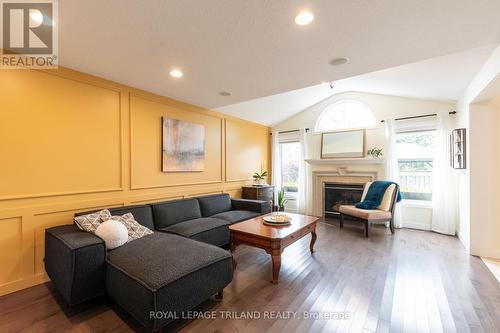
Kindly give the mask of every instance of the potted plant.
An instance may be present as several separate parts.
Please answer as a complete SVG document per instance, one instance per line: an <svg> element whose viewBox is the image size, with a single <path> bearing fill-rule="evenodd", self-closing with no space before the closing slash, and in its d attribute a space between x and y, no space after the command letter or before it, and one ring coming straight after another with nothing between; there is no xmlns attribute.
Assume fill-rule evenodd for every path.
<svg viewBox="0 0 500 333"><path fill-rule="evenodd" d="M379 148L375 147L371 149L370 148L367 152L367 155L372 157L375 158L381 157L383 155L382 150L382 148Z"/></svg>
<svg viewBox="0 0 500 333"><path fill-rule="evenodd" d="M262 169L262 166L260 172L256 172L253 174L254 184L254 185L258 185L260 186L264 185L264 179L267 175L268 173Z"/></svg>
<svg viewBox="0 0 500 333"><path fill-rule="evenodd" d="M286 199L285 198L285 193L284 189L282 189L278 191L277 203L276 210L280 212L284 212L285 208L285 204L286 204L288 200Z"/></svg>

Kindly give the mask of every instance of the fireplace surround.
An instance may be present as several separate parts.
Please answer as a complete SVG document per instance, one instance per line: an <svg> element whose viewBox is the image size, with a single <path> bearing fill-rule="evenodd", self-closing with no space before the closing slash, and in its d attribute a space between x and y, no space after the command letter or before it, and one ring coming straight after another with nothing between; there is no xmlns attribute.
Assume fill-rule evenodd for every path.
<svg viewBox="0 0 500 333"><path fill-rule="evenodd" d="M378 175L377 171L352 171L346 168L339 167L331 171L312 171L312 190L313 194L312 211L313 215L318 216L324 216L324 202L325 204L324 189L327 184L335 184L364 186L365 183L376 180ZM362 191L360 195L361 197Z"/></svg>

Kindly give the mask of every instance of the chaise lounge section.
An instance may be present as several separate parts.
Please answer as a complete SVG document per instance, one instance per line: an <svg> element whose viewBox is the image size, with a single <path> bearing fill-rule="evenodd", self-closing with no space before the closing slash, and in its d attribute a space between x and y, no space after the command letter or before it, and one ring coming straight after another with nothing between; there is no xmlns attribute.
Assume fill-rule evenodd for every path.
<svg viewBox="0 0 500 333"><path fill-rule="evenodd" d="M168 317L151 315L161 311L167 311L180 316L182 312L189 311L212 296L218 293L231 282L233 274L230 254L223 249L176 235L163 233L156 233L134 241L128 245L109 252L106 267L106 291L113 300L146 327L157 329L171 321Z"/></svg>

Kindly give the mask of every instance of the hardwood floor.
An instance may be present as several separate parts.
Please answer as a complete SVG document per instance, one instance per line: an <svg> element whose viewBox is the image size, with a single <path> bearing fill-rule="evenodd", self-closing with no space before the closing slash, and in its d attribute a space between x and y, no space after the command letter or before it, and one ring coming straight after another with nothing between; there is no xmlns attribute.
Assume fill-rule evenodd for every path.
<svg viewBox="0 0 500 333"><path fill-rule="evenodd" d="M226 288L222 302L210 301L200 307L200 311L215 311L217 318L177 321L163 331L198 332L433 332L500 332L500 285L479 258L469 256L456 238L428 232L400 229L392 237L389 230L381 226L373 227L370 238L364 237L361 225L348 224L342 229L335 223L318 223L315 252L312 256L309 251L309 236L288 247L282 255L280 285L271 284L271 259L264 251L246 246L239 247L236 253L238 264L233 282ZM117 332L144 331L139 325L110 300L103 298L69 309L54 290L51 284L47 283L0 298L0 332ZM304 314L329 316L335 312L345 312L351 317L347 320L305 319ZM221 319L222 315L249 314L262 316L259 320L241 318ZM262 318L266 315L293 316L289 319Z"/></svg>

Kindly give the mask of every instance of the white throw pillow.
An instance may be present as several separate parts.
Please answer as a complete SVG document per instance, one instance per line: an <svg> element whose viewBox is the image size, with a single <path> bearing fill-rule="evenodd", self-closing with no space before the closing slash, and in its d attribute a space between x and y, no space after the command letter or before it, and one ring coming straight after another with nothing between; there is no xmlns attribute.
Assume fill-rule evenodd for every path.
<svg viewBox="0 0 500 333"><path fill-rule="evenodd" d="M126 243L128 239L128 233L127 229L124 224L119 221L111 219L101 223L95 231L95 235L101 238L105 241L106 247L109 250L116 248Z"/></svg>
<svg viewBox="0 0 500 333"><path fill-rule="evenodd" d="M153 234L153 231L142 225L137 222L134 217L131 213L127 213L121 216L112 216L103 218L103 222L104 221L111 219L121 222L126 228L128 232L128 242L141 238L148 235Z"/></svg>

